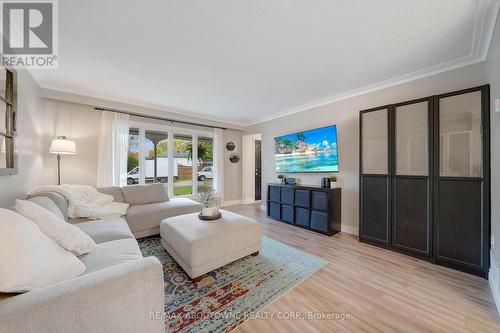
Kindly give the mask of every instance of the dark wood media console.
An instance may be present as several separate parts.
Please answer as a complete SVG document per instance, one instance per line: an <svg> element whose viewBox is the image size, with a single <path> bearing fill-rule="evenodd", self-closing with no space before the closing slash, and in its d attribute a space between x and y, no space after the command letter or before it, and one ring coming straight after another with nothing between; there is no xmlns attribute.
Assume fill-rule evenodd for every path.
<svg viewBox="0 0 500 333"><path fill-rule="evenodd" d="M268 184L267 193L267 216L273 219L324 234L328 235L332 235L341 231L341 188L330 189L307 185L288 185L276 183Z"/></svg>

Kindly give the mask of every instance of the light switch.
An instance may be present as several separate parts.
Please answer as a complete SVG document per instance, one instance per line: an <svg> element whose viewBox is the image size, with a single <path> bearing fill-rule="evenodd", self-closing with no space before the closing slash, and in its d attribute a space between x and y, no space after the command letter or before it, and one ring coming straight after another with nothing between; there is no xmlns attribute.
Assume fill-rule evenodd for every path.
<svg viewBox="0 0 500 333"><path fill-rule="evenodd" d="M495 112L499 113L500 111L500 99L496 99L495 102Z"/></svg>

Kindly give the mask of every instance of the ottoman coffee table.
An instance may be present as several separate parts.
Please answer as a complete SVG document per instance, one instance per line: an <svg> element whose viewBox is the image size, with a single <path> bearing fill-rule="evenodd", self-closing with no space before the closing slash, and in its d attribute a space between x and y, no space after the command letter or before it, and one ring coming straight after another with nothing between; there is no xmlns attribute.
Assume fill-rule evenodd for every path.
<svg viewBox="0 0 500 333"><path fill-rule="evenodd" d="M261 224L251 219L232 212L221 210L222 218L211 221L200 220L197 213L183 215L167 218L162 221L160 227L160 232L163 245L167 251L185 271L194 282L199 282L204 274L248 255L258 255L261 247Z"/></svg>

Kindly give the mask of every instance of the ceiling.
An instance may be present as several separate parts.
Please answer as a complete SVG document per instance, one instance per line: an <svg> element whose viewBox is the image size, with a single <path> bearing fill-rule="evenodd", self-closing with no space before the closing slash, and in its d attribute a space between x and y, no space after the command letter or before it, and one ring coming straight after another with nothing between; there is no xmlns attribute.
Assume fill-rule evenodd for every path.
<svg viewBox="0 0 500 333"><path fill-rule="evenodd" d="M34 77L43 88L178 112L241 125L247 125L305 109L357 94L483 60L486 55L498 9L497 0L262 0L189 0L185 1L165 0L138 1L134 0L59 0L59 68L55 70L32 70Z"/></svg>

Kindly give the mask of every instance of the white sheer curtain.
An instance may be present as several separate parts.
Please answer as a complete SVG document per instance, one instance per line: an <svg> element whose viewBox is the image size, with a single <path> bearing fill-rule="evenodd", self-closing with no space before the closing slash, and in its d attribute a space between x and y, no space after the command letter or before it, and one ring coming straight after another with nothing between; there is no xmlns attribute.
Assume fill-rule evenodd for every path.
<svg viewBox="0 0 500 333"><path fill-rule="evenodd" d="M98 154L97 187L117 186L122 186L126 185L127 171L127 157L128 147L129 125L129 115L113 112L103 111L101 117L98 145Z"/></svg>
<svg viewBox="0 0 500 333"><path fill-rule="evenodd" d="M213 180L213 184L216 192L219 194L221 202L225 201L224 200L224 147L223 130L216 128L214 131L214 153L213 151L214 158L214 164L215 172Z"/></svg>

